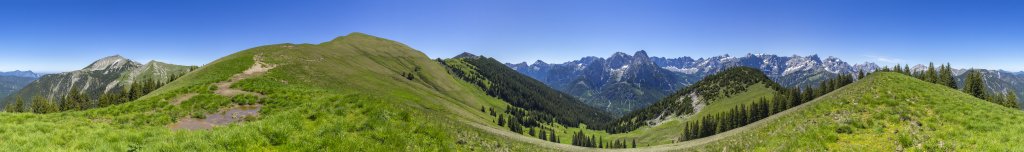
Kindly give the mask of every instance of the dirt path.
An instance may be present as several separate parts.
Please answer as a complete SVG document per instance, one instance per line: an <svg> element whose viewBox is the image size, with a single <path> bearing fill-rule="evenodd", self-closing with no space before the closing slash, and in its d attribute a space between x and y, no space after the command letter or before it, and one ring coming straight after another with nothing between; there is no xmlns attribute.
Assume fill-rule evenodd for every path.
<svg viewBox="0 0 1024 152"><path fill-rule="evenodd" d="M254 118L259 116L259 112L263 105L259 104L253 105L234 105L228 108L220 109L217 113L205 114L203 118L197 118L187 117L179 119L176 123L167 126L172 130L194 130L209 129L221 125L244 121L249 118ZM244 91L239 89L231 88L234 83L244 79L264 74L276 66L264 63L260 55L255 55L253 59L255 63L248 69L240 73L233 75L228 81L219 82L214 84L218 88L213 92L219 95L229 97L244 94L256 96L263 99L265 95L259 93ZM171 105L177 105L197 95L196 93L190 93L180 96L171 101Z"/></svg>
<svg viewBox="0 0 1024 152"><path fill-rule="evenodd" d="M239 89L231 88L231 85L241 80L252 77L257 76L264 74L276 66L264 63L262 59L261 55L255 55L253 59L255 63L250 68L246 70L241 73L233 75L228 81L219 82L214 84L218 88L214 92L217 94L228 97L232 97L237 95L244 94L252 95L260 97L265 97L264 95L257 93L244 91Z"/></svg>
<svg viewBox="0 0 1024 152"><path fill-rule="evenodd" d="M171 105L180 105L181 102L186 101L199 94L195 93L187 93L189 94L182 95L170 101L169 101Z"/></svg>

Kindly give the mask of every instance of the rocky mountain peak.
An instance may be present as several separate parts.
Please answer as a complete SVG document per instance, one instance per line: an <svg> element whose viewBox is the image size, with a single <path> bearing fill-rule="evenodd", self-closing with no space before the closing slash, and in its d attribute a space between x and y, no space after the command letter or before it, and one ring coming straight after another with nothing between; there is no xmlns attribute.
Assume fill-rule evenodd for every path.
<svg viewBox="0 0 1024 152"><path fill-rule="evenodd" d="M644 50L642 50L635 52L635 54L633 56L633 64L645 64L652 63L651 59Z"/></svg>
<svg viewBox="0 0 1024 152"><path fill-rule="evenodd" d="M453 58L475 58L480 57L476 55L468 52L463 52Z"/></svg>
<svg viewBox="0 0 1024 152"><path fill-rule="evenodd" d="M112 56L105 57L94 62L82 70L87 71L93 71L113 69L120 69L128 67L136 67L141 66L141 64L130 60L123 57L119 55L114 55Z"/></svg>
<svg viewBox="0 0 1024 152"><path fill-rule="evenodd" d="M635 52L633 56L635 57L633 58L649 58L649 57L645 50L642 50Z"/></svg>
<svg viewBox="0 0 1024 152"><path fill-rule="evenodd" d="M530 65L539 66L546 66L549 64L541 60L537 60L532 64Z"/></svg>
<svg viewBox="0 0 1024 152"><path fill-rule="evenodd" d="M625 52L619 51L614 51L616 52L611 54L611 58L607 58L609 59L620 58L628 58L626 57L630 55L631 54L626 54Z"/></svg>
<svg viewBox="0 0 1024 152"><path fill-rule="evenodd" d="M816 54L812 54L812 55L805 57L810 60L819 62L821 61L818 55Z"/></svg>

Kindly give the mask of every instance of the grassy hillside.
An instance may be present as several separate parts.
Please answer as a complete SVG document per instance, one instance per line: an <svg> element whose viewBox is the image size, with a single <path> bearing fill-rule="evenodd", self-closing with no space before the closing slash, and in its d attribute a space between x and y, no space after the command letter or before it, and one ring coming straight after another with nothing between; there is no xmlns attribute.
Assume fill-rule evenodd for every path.
<svg viewBox="0 0 1024 152"><path fill-rule="evenodd" d="M322 44L285 44L262 46L235 53L212 62L135 101L109 107L79 111L45 114L13 113L0 113L0 147L13 151L56 151L71 150L94 151L330 151L497 151L510 149L536 151L535 146L509 140L487 128L496 128L479 108L488 107L502 108L508 105L489 96L474 86L449 75L441 65L403 44L359 33L354 33ZM202 130L172 130L169 126L185 119L203 119L208 115L230 110L240 105L260 105L258 116L246 117L239 122ZM217 85L233 81L240 75L247 76L229 86L237 92L248 92L241 95L225 95ZM264 63L272 66L266 74L249 74L255 63ZM412 73L412 79L402 73Z"/></svg>
<svg viewBox="0 0 1024 152"><path fill-rule="evenodd" d="M654 122L659 122L659 119L669 118L678 116L691 115L695 113L699 113L703 105L712 105L717 104L718 100L731 97L736 94L747 92L749 87L753 85L760 84L773 90L778 90L783 88L768 78L763 72L757 69L746 67L734 67L712 75L708 76L704 79L675 93L648 107L634 111L619 119L612 123L610 131L614 133L618 133L635 130L635 129L650 125ZM725 102L725 104L732 105L737 105L733 102ZM721 106L726 110L734 107L729 107ZM761 97L753 97L756 99Z"/></svg>
<svg viewBox="0 0 1024 152"><path fill-rule="evenodd" d="M700 118L711 115L721 114L741 105L748 105L760 99L772 99L781 87L773 82L759 70L745 67L738 67L710 76L706 79L698 82L694 85L681 90L674 95L652 106L617 120L616 124L638 125L635 129L618 132L605 131L601 126L595 127L591 126L571 127L558 125L548 126L544 128L554 128L563 143L570 143L573 133L581 132L588 136L594 136L608 142L618 140L629 141L631 145L634 140L641 147L675 143L678 142L687 122L695 122ZM700 97L699 109L691 105L695 102L690 99L690 93ZM677 111L686 111L677 113Z"/></svg>
<svg viewBox="0 0 1024 152"><path fill-rule="evenodd" d="M587 105L570 95L558 91L545 85L538 81L517 72L494 59L480 56L472 56L443 60L444 64L452 69L453 73L485 90L488 94L503 100L516 107L523 108L531 113L527 118L521 118L527 122L525 127L529 127L533 124L555 122L574 127L582 123L590 125L603 124L613 119L610 115L596 108Z"/></svg>
<svg viewBox="0 0 1024 152"><path fill-rule="evenodd" d="M608 140L623 139L631 141L635 139L640 146L639 147L651 146L665 144L669 144L677 142L686 122L695 121L689 118L700 118L704 116L721 113L729 110L739 105L745 104L749 104L761 98L771 98L776 91L767 87L763 84L755 84L747 87L747 91L734 94L726 98L716 100L714 103L703 108L700 112L680 117L671 117L664 120L653 126L644 126L632 131L623 133L611 134L605 131L601 131L576 127L567 127L561 126L555 127L568 132L573 132L582 131L589 135L593 135L603 137ZM568 138L563 140L569 140Z"/></svg>
<svg viewBox="0 0 1024 152"><path fill-rule="evenodd" d="M926 151L1021 151L1019 144L1024 140L1019 134L1024 131L1024 115L1021 111L996 105L946 87L921 81L917 79L896 73L875 73L858 82L847 86L796 109L791 109L791 113L778 115L776 119L768 119L762 123L750 126L750 130L698 147L691 150L718 151L725 149L735 150L778 151L817 151L840 150L875 151L898 151L903 150Z"/></svg>

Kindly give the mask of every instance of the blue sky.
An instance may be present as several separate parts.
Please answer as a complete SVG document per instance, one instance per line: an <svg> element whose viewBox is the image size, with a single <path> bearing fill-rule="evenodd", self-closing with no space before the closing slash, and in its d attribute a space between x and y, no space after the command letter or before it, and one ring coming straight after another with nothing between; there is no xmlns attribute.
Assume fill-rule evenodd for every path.
<svg viewBox="0 0 1024 152"><path fill-rule="evenodd" d="M836 56L851 63L874 62L882 64L905 63L950 62L957 68L972 67L1018 71L1024 68L1024 21L1024 2L1006 1L791 0L763 0L585 1L526 0L522 1L402 1L380 0L351 1L146 1L12 0L0 2L0 64L0 71L25 70L52 72L75 70L105 56L119 54L141 62L156 60L179 64L202 65L225 55L256 46L280 43L319 43L352 32L361 32L399 41L424 52L432 58L448 58L464 51L494 57L504 62L530 62L539 59L551 62L563 62L586 56L608 56L617 51L630 53L643 49L653 56L676 57L682 56L705 57L724 54L739 55L754 53Z"/></svg>

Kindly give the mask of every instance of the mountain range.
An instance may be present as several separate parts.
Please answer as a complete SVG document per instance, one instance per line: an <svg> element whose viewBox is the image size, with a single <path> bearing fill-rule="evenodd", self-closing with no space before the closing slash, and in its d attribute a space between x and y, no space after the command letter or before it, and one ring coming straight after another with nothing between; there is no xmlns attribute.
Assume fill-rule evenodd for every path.
<svg viewBox="0 0 1024 152"><path fill-rule="evenodd" d="M770 78L784 87L802 87L810 85L816 85L822 81L840 74L854 74L861 70L865 72L873 72L883 67L871 62L851 64L833 56L822 59L817 55L801 56L797 55L785 56L766 54L749 54L742 56L721 55L705 58L679 57L675 58L657 57L650 57L642 49L631 56L621 52L617 52L607 58L590 56L562 63L549 63L539 60L531 64L525 62L517 63L506 63L506 65L522 73L540 81L554 88L580 98L589 105L600 108L617 115L621 115L638 108L645 107L675 91L702 79L707 76L731 67L742 66L760 69ZM1002 92L1008 89L1015 89L1018 96L1024 95L1024 74L999 70L983 70L990 90ZM956 69L954 74L962 80L965 69ZM912 70L924 71L928 66L916 65Z"/></svg>
<svg viewBox="0 0 1024 152"><path fill-rule="evenodd" d="M198 67L195 66L186 66L163 63L164 62L153 61L143 64L130 60L119 55L115 55L102 58L79 70L60 73L43 75L36 80L29 83L21 89L7 96L1 105L5 105L18 97L20 97L28 102L36 96L52 100L58 100L74 88L79 90L91 98L96 99L102 94L115 91L123 91L125 87L137 82L144 81L148 81L165 82L173 77L182 75Z"/></svg>
<svg viewBox="0 0 1024 152"><path fill-rule="evenodd" d="M514 64L506 63L506 65L522 73L541 81L554 88L578 97L582 99L589 105L601 108L618 115L640 108L645 107L681 88L689 85L707 76L731 67L742 66L756 68L765 72L768 77L786 87L811 85L819 83L827 78L840 74L850 74L862 70L869 72L879 69L878 65L871 63L856 64L852 65L835 57L829 57L823 60L816 55L806 56L783 56L760 54L750 54L740 57L725 55L706 58L694 59L690 57L668 58L662 57L649 57L645 51L641 50L631 56L618 51L608 58L595 57L591 56L559 64L551 64L539 60L530 65L525 62Z"/></svg>

